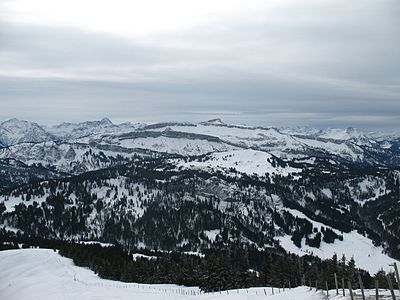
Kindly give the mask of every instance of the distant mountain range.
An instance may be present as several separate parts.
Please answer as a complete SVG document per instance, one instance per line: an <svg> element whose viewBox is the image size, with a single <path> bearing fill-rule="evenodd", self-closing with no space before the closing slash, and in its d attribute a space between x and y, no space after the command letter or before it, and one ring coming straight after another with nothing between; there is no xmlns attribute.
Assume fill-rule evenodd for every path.
<svg viewBox="0 0 400 300"><path fill-rule="evenodd" d="M152 124L132 123L115 124L105 118L99 121L92 121L45 126L23 120L11 119L0 124L0 226L3 230L55 238L93 239L120 243L126 247L139 246L154 248L196 251L211 247L220 248L228 247L230 243L242 243L265 247L281 247L291 252L329 257L335 252L354 258L363 267L378 270L381 265L391 261L389 256L400 258L400 205L400 136L395 134L364 133L354 128L334 129L255 127L227 124L218 119L198 123L184 122L168 122Z"/></svg>
<svg viewBox="0 0 400 300"><path fill-rule="evenodd" d="M21 158L28 157L23 151L30 151L31 146L35 151L39 148L67 148L68 144L72 149L78 145L88 147L118 149L123 152L130 152L134 149L146 150L184 155L199 155L208 153L239 149L251 149L270 153L282 159L301 160L310 156L317 157L332 156L337 160L374 165L398 165L400 152L400 135L380 136L375 133L363 133L354 128L338 129L327 129L323 130L299 127L295 128L251 127L225 124L222 120L216 119L199 123L161 123L148 125L139 123L113 124L109 119L105 118L99 121L89 121L81 123L64 123L53 126L41 126L36 123L14 119L9 120L0 124L0 144L7 149L2 151L1 157L13 157L13 153L18 152ZM60 157L66 154L60 150Z"/></svg>

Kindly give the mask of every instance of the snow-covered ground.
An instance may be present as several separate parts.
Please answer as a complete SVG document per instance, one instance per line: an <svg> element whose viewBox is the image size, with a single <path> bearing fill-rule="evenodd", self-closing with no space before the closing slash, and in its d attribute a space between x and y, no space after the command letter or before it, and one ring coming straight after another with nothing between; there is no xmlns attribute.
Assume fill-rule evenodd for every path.
<svg viewBox="0 0 400 300"><path fill-rule="evenodd" d="M101 279L88 269L75 266L70 259L64 258L52 250L40 249L21 249L15 250L0 251L0 299L15 300L41 300L76 299L82 300L91 299L95 300L108 299L139 299L143 300L202 299L235 299L240 300L249 299L268 299L285 300L294 299L298 300L307 299L313 300L325 299L322 291L311 291L307 286L284 290L275 288L273 296L271 287L234 290L215 293L204 294L196 287L185 287L174 285L151 285L131 283L126 283ZM338 295L329 299L346 299ZM333 290L329 293L333 296Z"/></svg>
<svg viewBox="0 0 400 300"><path fill-rule="evenodd" d="M182 166L186 168L199 168L208 169L212 171L219 170L223 170L236 169L237 171L251 175L255 174L260 176L264 176L267 174L278 174L286 177L289 174L301 172L301 169L298 169L287 166L288 167L273 166L272 162L274 159L272 155L268 153L250 149L242 149L240 150L236 150L214 153L208 156L206 160L202 161L194 161L178 163L178 166Z"/></svg>
<svg viewBox="0 0 400 300"><path fill-rule="evenodd" d="M336 239L334 243L330 244L322 242L320 248L311 247L305 244L305 239L302 239L302 248L297 248L291 239L291 236L287 235L278 238L282 247L287 251L302 256L308 254L315 255L323 259L329 259L336 253L339 261L344 254L347 261L352 257L354 257L356 263L356 267L369 271L373 275L382 269L386 271L392 271L393 268L389 265L395 262L399 265L399 261L395 260L387 255L383 253L383 249L381 246L375 247L371 240L355 231L344 233L334 230L338 234L343 234L343 241ZM285 208L285 210L291 213L292 215L309 220L320 232L322 227L327 227L322 223L312 220L297 210Z"/></svg>
<svg viewBox="0 0 400 300"><path fill-rule="evenodd" d="M128 149L146 149L154 151L184 155L201 155L214 152L225 151L233 149L236 149L236 147L219 142L202 139L194 139L176 138L161 136L157 137L147 137L131 139L125 139L121 140L117 138L106 141Z"/></svg>
<svg viewBox="0 0 400 300"><path fill-rule="evenodd" d="M166 128L175 131L206 135L216 137L225 142L245 148L254 148L271 153L281 158L294 158L303 157L304 155L297 155L289 154L289 152L302 152L306 149L312 149L320 151L325 151L335 155L339 155L350 159L357 160L362 158L363 153L360 147L355 145L351 146L347 143L349 139L358 138L360 134L347 131L343 133L342 130L338 130L327 136L327 137L336 139L335 141L323 141L316 139L315 134L308 137L301 137L293 135L293 132L289 133L285 133L275 128L264 128L241 126L231 126L224 124L206 123L208 124L201 123L188 126L181 124L175 125L167 124L163 127L152 129L154 131L162 131ZM337 139L341 136L344 140Z"/></svg>

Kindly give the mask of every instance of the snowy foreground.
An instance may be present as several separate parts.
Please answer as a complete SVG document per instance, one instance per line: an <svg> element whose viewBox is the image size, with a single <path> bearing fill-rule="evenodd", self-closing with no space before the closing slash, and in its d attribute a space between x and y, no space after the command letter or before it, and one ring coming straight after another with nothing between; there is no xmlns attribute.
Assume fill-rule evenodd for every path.
<svg viewBox="0 0 400 300"><path fill-rule="evenodd" d="M51 250L39 249L23 249L17 250L0 251L0 299L17 300L28 299L32 300L81 299L93 299L97 300L106 299L139 299L144 300L161 299L165 300L174 299L280 299L324 299L321 292L310 291L306 286L279 292L274 288L275 295L271 295L272 288L256 288L227 291L220 293L200 294L200 290L195 287L185 287L174 285L157 285L131 284L101 279L90 270L73 265L72 260L63 257Z"/></svg>
<svg viewBox="0 0 400 300"><path fill-rule="evenodd" d="M204 294L197 287L185 287L174 285L153 285L128 283L101 279L90 270L85 268L75 266L72 261L51 250L41 249L22 249L16 250L0 251L0 299L15 300L39 300L76 299L82 300L91 299L95 300L108 299L139 299L144 300L161 299L165 300L180 299L292 299L300 300L307 299L326 299L326 294L321 291L312 291L307 287L301 287L283 290L274 289L274 296L271 287L235 290ZM331 289L329 299L350 299L338 296ZM388 295L387 291L381 291L382 294ZM390 299L386 297L382 299Z"/></svg>

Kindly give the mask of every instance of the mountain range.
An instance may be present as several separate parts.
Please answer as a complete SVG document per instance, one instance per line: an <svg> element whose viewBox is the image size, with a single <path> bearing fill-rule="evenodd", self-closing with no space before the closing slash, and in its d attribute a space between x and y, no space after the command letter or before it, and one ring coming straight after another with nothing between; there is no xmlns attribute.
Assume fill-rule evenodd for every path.
<svg viewBox="0 0 400 300"><path fill-rule="evenodd" d="M115 124L105 118L99 121L42 126L36 123L15 119L0 123L0 226L2 231L61 239L96 240L120 244L127 248L142 247L170 250L175 249L200 252L204 249L229 247L233 243L252 245L259 248L278 248L302 255L313 254L327 259L335 253L354 258L361 267L375 272L400 256L400 212L400 134L365 133L354 128L334 129L255 127L227 124L218 119L197 123L187 122L168 122L151 124L135 123Z"/></svg>

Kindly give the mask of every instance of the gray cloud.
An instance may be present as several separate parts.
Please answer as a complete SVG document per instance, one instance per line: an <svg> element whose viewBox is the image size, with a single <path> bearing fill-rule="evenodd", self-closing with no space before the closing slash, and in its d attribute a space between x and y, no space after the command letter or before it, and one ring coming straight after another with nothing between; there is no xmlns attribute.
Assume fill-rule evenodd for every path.
<svg viewBox="0 0 400 300"><path fill-rule="evenodd" d="M369 129L390 129L398 127L400 116L400 37L399 5L397 1L353 1L347 2L305 2L283 10L238 17L140 41L68 28L37 26L26 26L3 22L0 27L0 120L15 116L46 123L108 116L115 120L152 121L173 119L182 120L201 120L218 116L232 122L267 125L353 126Z"/></svg>

